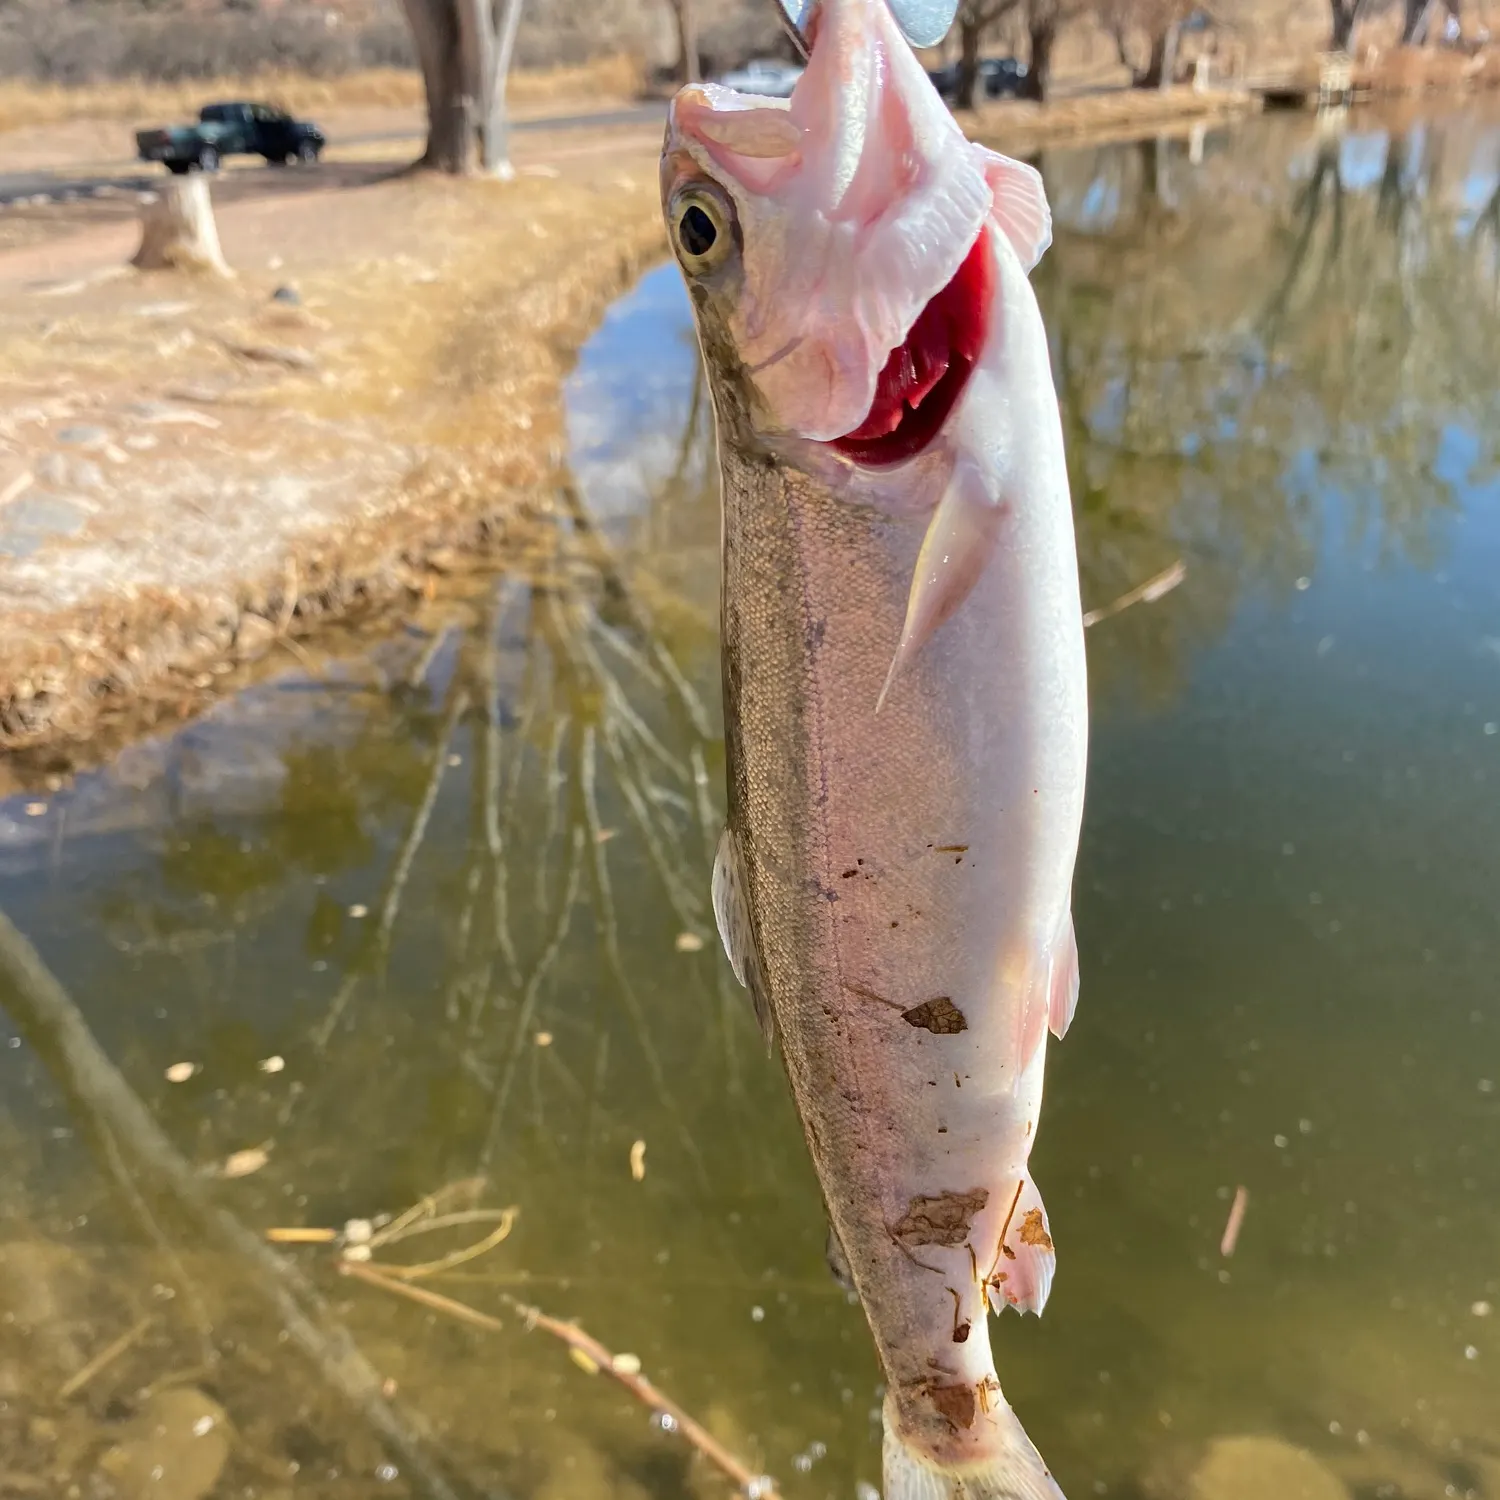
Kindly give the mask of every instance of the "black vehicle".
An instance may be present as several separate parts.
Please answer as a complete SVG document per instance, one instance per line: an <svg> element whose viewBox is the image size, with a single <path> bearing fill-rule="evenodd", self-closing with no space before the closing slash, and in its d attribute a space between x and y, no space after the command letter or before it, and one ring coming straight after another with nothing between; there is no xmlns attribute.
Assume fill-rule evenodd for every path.
<svg viewBox="0 0 1500 1500"><path fill-rule="evenodd" d="M982 58L979 63L979 76L977 92L984 97L993 98L1020 94L1027 71L1026 65L1013 58ZM956 99L959 85L960 65L956 62L930 72L929 76L941 97L950 102Z"/></svg>
<svg viewBox="0 0 1500 1500"><path fill-rule="evenodd" d="M286 112L265 104L245 102L207 104L201 111L196 125L153 129L137 133L136 139L140 159L163 162L174 174L192 170L217 171L224 157L235 154L260 155L273 165L316 162L327 140L316 124L296 120Z"/></svg>

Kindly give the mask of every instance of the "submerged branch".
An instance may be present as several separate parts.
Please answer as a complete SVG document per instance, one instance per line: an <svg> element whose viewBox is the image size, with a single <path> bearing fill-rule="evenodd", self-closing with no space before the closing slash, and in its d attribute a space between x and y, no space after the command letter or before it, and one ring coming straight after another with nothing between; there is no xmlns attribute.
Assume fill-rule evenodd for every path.
<svg viewBox="0 0 1500 1500"><path fill-rule="evenodd" d="M457 1500L455 1491L423 1449L416 1434L381 1394L382 1380L306 1278L211 1198L202 1178L172 1144L96 1040L77 1007L27 939L0 912L0 1003L51 1073L78 1121L94 1139L112 1138L134 1178L150 1178L211 1242L236 1262L244 1274L244 1284L263 1299L272 1315L325 1379L403 1460L414 1479L437 1500Z"/></svg>
<svg viewBox="0 0 1500 1500"><path fill-rule="evenodd" d="M607 1373L646 1406L670 1420L662 1423L664 1429L679 1432L699 1453L732 1480L740 1492L753 1500L779 1500L779 1492L770 1476L756 1474L639 1371L639 1362L628 1356L612 1354L605 1346L574 1324L553 1317L503 1292L500 1297L524 1321L527 1329L541 1329L566 1344L579 1365L589 1373ZM342 1262L340 1272L488 1332L505 1332L504 1322L440 1293L391 1280L382 1266Z"/></svg>

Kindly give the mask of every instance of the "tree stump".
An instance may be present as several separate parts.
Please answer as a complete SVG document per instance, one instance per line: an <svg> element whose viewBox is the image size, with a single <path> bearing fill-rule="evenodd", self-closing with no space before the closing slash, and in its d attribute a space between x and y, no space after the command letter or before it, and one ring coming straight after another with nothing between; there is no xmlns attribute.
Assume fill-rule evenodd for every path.
<svg viewBox="0 0 1500 1500"><path fill-rule="evenodd" d="M131 264L142 270L166 269L201 272L227 277L233 274L224 260L215 223L207 178L198 173L168 182L159 196L141 206L142 242Z"/></svg>

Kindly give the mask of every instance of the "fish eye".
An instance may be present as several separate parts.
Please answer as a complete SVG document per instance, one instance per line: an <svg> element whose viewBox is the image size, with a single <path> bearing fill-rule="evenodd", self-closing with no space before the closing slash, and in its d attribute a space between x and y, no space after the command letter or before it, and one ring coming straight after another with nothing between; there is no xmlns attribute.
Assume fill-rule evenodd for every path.
<svg viewBox="0 0 1500 1500"><path fill-rule="evenodd" d="M729 212L717 195L700 188L689 188L678 195L673 207L672 221L673 235L679 258L688 271L699 274L710 272L722 264L732 249L734 241Z"/></svg>

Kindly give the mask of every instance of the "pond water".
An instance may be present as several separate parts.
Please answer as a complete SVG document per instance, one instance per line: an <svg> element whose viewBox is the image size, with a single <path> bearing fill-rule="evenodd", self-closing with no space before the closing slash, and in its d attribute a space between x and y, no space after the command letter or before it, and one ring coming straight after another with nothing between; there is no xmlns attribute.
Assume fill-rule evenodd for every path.
<svg viewBox="0 0 1500 1500"><path fill-rule="evenodd" d="M582 1323L796 1500L850 1499L878 1477L878 1372L865 1326L824 1268L824 1214L788 1094L718 953L706 892L722 797L712 440L683 293L670 267L646 276L586 348L568 393L576 482L552 544L527 571L472 579L388 639L268 683L94 776L0 804L0 903L73 997L0 989L0 1495L712 1497L728 1485L618 1384L587 1373L506 1298ZM1077 1026L1053 1050L1035 1167L1052 1212L1060 1270L1046 1318L994 1327L1002 1382L1069 1494L1179 1496L1212 1439L1261 1435L1304 1447L1354 1496L1500 1496L1500 944L1500 360L1500 125L1458 111L1324 127L1297 115L1186 139L1044 154L1057 240L1037 272L1070 443L1086 608L1100 610L1176 568L1179 586L1102 618L1089 632L1095 723L1075 907L1084 981ZM503 1320L487 1331L336 1273L333 1244L284 1245L290 1280L262 1252L264 1231L369 1220L481 1175L444 1204L520 1210L500 1244L414 1283ZM434 1261L489 1234L493 1220L375 1248L375 1262ZM1234 1257L1219 1254L1231 1197L1243 1185L1248 1207Z"/></svg>

